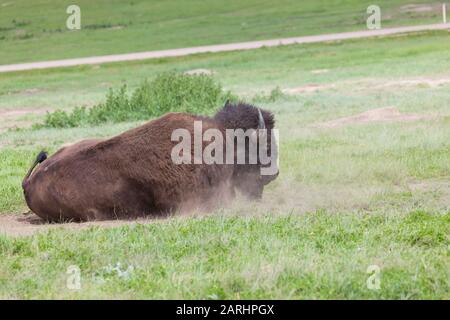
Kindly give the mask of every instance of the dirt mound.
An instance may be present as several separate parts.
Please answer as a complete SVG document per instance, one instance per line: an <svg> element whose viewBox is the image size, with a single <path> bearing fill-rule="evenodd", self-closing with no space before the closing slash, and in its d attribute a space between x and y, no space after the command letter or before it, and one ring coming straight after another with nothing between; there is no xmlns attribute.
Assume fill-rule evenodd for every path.
<svg viewBox="0 0 450 320"><path fill-rule="evenodd" d="M371 123L376 122L408 122L417 121L423 119L429 119L433 117L428 115L413 114L409 114L401 113L397 108L393 107L386 107L384 108L374 109L353 116L345 117L333 120L316 125L317 127L330 128L334 128L341 127L346 125L359 124Z"/></svg>

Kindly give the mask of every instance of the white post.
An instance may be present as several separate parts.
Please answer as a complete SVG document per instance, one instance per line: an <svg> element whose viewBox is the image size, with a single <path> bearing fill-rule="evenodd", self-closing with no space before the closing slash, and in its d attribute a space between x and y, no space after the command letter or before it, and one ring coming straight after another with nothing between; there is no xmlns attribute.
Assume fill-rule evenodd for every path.
<svg viewBox="0 0 450 320"><path fill-rule="evenodd" d="M443 3L442 7L443 13L443 23L445 24L447 23L446 14L446 3Z"/></svg>

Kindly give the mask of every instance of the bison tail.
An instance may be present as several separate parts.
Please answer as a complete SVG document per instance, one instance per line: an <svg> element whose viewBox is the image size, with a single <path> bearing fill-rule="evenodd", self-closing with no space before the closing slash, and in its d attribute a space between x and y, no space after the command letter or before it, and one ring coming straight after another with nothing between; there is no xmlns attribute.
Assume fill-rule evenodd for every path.
<svg viewBox="0 0 450 320"><path fill-rule="evenodd" d="M24 179L23 178L22 187L24 188L26 183L33 171L36 166L46 160L48 155L47 152L43 151L41 151L37 156L33 164L27 173Z"/></svg>

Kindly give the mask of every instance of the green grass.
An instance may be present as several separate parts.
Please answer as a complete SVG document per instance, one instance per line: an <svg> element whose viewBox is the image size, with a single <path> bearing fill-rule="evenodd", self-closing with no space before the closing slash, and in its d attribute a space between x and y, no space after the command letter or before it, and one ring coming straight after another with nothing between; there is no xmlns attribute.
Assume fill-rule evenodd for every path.
<svg viewBox="0 0 450 320"><path fill-rule="evenodd" d="M68 109L80 106L92 106L102 101L109 88L120 88L125 82L130 90L135 90L145 78L151 80L158 74L169 70L182 72L194 69L205 68L215 72L214 76L223 86L225 90L230 90L241 96L251 96L263 92L267 93L276 87L285 88L308 85L312 83L321 85L332 84L337 85L350 96L356 96L350 87L355 83L367 90L370 99L375 98L376 90L371 89L371 85L406 77L442 77L450 67L450 61L447 57L450 50L449 32L443 31L416 35L403 36L391 38L370 39L320 44L296 45L239 52L220 53L212 55L202 54L187 57L150 60L128 63L117 63L98 66L86 66L49 70L38 70L3 74L0 78L0 109ZM360 104L368 97L362 91L361 98L355 102L341 95L341 104L356 103ZM408 95L404 95L401 102L406 106L410 99ZM312 71L326 68L329 72L316 74ZM422 94L428 95L433 99L431 91L422 90ZM439 104L432 107L444 109L445 105ZM388 100L382 95L378 94L382 100ZM309 103L307 96L305 103ZM393 96L389 91L389 97Z"/></svg>
<svg viewBox="0 0 450 320"><path fill-rule="evenodd" d="M31 2L26 0L16 1L2 0L0 6L0 64L9 64L14 63L132 52L266 39L366 29L367 7L374 3L369 0L331 0L327 1L305 0L300 1L288 0L271 1L267 0L228 0L225 7L222 0L154 0L150 1L138 0L127 1L115 0L100 0L96 1L80 0L76 2L81 9L81 31L71 31L66 28L66 8L74 2L68 1L54 1L38 0ZM442 22L442 16L438 2L433 0L381 0L376 3L382 8L382 27ZM420 12L406 11L401 6L416 3L434 4L431 11Z"/></svg>
<svg viewBox="0 0 450 320"><path fill-rule="evenodd" d="M416 211L407 215L371 214L356 213L335 215L319 211L301 216L293 215L249 217L218 216L190 219L177 218L148 225L136 225L112 229L93 228L83 232L54 231L31 238L10 239L0 236L0 251L2 255L0 262L0 298L96 298L100 297L121 298L222 299L267 299L382 298L387 299L448 298L448 263L446 235L450 216ZM81 269L81 291L69 290L66 286L66 269L73 264ZM380 266L380 290L369 290L366 284L368 277L367 268L372 265ZM125 275L111 269L118 266L121 271L129 270Z"/></svg>
<svg viewBox="0 0 450 320"><path fill-rule="evenodd" d="M112 228L92 227L82 231L58 228L28 237L0 236L0 298L194 298L209 299L232 298L331 298L448 299L449 258L448 253L450 200L450 95L449 84L437 84L425 81L448 79L450 45L448 32L432 32L415 35L263 49L251 51L201 55L179 58L5 74L0 80L0 113L8 110L61 109L68 111L77 106L91 106L100 103L109 87L118 88L125 83L133 91L145 79L153 79L161 72L206 68L213 71L213 78L229 90L274 112L280 132L280 177L266 189L262 202L250 203L239 199L229 207L201 216L175 217L143 225L135 224ZM54 152L63 144L90 137L108 137L138 125L143 121L108 123L93 127L4 130L11 123L39 123L45 118L45 114L28 114L0 119L0 214L26 212L20 182L36 153L42 149ZM317 128L315 124L386 106L396 107L402 112L434 116L420 121L347 125L341 128ZM67 268L75 264L81 269L82 289L74 292L66 288ZM367 268L372 265L380 267L381 290L367 289ZM284 88L322 86L318 91L295 95L283 93ZM134 266L127 278L112 269L119 262L122 270ZM406 85L401 81L422 78L423 84Z"/></svg>

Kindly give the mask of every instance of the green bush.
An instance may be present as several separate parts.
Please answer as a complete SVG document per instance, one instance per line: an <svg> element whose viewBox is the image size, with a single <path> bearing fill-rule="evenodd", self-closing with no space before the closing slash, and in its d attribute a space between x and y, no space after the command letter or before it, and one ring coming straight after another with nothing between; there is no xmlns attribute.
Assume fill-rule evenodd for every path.
<svg viewBox="0 0 450 320"><path fill-rule="evenodd" d="M168 112L185 112L197 114L211 114L228 99L233 100L238 99L229 92L225 92L220 85L207 75L191 75L175 73L164 73L159 75L152 81L145 81L129 95L125 84L118 90L110 89L104 101L90 108L78 107L71 112L58 110L47 115L43 124L34 125L38 127L62 128L95 125L107 122L114 123L128 121L144 120L162 115Z"/></svg>

